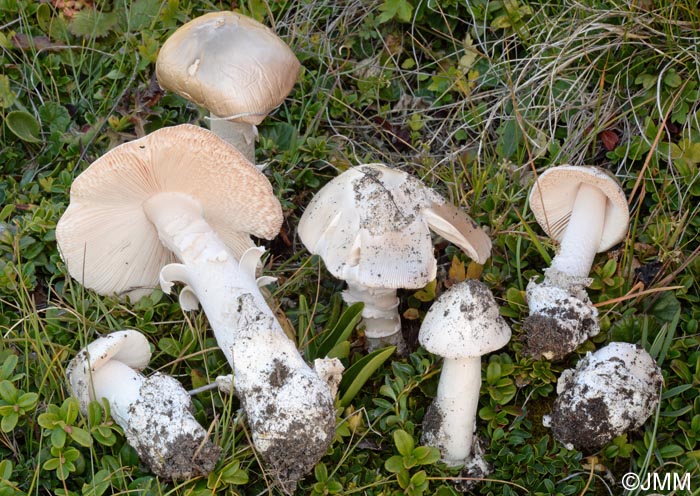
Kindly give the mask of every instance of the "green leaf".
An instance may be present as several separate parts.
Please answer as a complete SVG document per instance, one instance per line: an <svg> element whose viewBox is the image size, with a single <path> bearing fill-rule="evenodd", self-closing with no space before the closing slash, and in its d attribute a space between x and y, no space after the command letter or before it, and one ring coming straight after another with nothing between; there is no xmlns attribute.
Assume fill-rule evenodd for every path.
<svg viewBox="0 0 700 496"><path fill-rule="evenodd" d="M409 1L405 0L385 0L382 5L379 6L379 10L382 12L378 18L378 22L381 24L389 21L395 18L403 22L410 22L412 17L413 7Z"/></svg>
<svg viewBox="0 0 700 496"><path fill-rule="evenodd" d="M331 350L335 348L343 342L348 340L360 319L364 307L364 303L358 302L350 306L343 312L335 326L321 342L317 351L317 357L322 358L330 355Z"/></svg>
<svg viewBox="0 0 700 496"><path fill-rule="evenodd" d="M5 379L10 380L10 375L14 370L18 362L18 358L15 354L10 354L5 360L0 368L0 379ZM0 215L0 221L5 219ZM3 215L5 210L3 209Z"/></svg>
<svg viewBox="0 0 700 496"><path fill-rule="evenodd" d="M159 339L157 347L168 356L176 358L180 355L183 346L179 341L172 338L166 338L168 337Z"/></svg>
<svg viewBox="0 0 700 496"><path fill-rule="evenodd" d="M681 306L679 302L672 292L668 291L662 293L649 310L648 313L666 322L671 322L679 311L680 313Z"/></svg>
<svg viewBox="0 0 700 496"><path fill-rule="evenodd" d="M18 396L17 390L12 383L7 380L2 380L0 383L0 397L6 402L10 404L15 404Z"/></svg>
<svg viewBox="0 0 700 496"><path fill-rule="evenodd" d="M39 116L43 124L49 126L50 131L63 133L67 131L71 121L70 114L66 108L58 103L54 102L45 102L39 109Z"/></svg>
<svg viewBox="0 0 700 496"><path fill-rule="evenodd" d="M72 425L76 420L78 416L79 412L79 404L77 399L73 397L68 397L64 402L61 408L63 415L63 419L66 424Z"/></svg>
<svg viewBox="0 0 700 496"><path fill-rule="evenodd" d="M118 17L113 13L106 13L94 8L90 8L80 10L74 15L69 25L70 32L76 36L87 38L100 38L106 36L111 32L118 21Z"/></svg>
<svg viewBox="0 0 700 496"><path fill-rule="evenodd" d="M328 479L328 473L327 468L325 464L319 461L314 468L314 475L317 481L322 482L326 482Z"/></svg>
<svg viewBox="0 0 700 496"><path fill-rule="evenodd" d="M347 369L344 373L339 386L341 406L347 407L360 390L365 383L371 376L394 352L396 348L394 346L377 350L363 357Z"/></svg>
<svg viewBox="0 0 700 496"><path fill-rule="evenodd" d="M11 461L7 460L2 460L4 461L0 461L0 479L9 480L12 474L13 468Z"/></svg>
<svg viewBox="0 0 700 496"><path fill-rule="evenodd" d="M58 448L62 448L65 444L66 439L67 435L64 429L60 427L55 427L51 432L51 442L54 447Z"/></svg>
<svg viewBox="0 0 700 496"><path fill-rule="evenodd" d="M110 488L112 475L109 470L103 469L95 473L91 482L89 483L84 483L82 487L82 496L100 496L106 492Z"/></svg>
<svg viewBox="0 0 700 496"><path fill-rule="evenodd" d="M404 430L399 429L395 431L394 430L393 439L399 453L405 457L409 457L412 455L415 444L413 437Z"/></svg>
<svg viewBox="0 0 700 496"><path fill-rule="evenodd" d="M37 403L38 399L38 394L34 393L23 393L17 401L17 405L23 410L26 411L34 409Z"/></svg>
<svg viewBox="0 0 700 496"><path fill-rule="evenodd" d="M84 429L76 427L71 428L70 436L73 440L79 444L84 447L89 447L91 444L91 437L89 433Z"/></svg>
<svg viewBox="0 0 700 496"><path fill-rule="evenodd" d="M0 108L9 108L14 104L16 97L15 93L12 91L9 78L5 75L0 75Z"/></svg>
<svg viewBox="0 0 700 496"><path fill-rule="evenodd" d="M389 458L385 461L385 468L388 472L393 473L398 473L404 469L404 460L402 456L398 455L394 455Z"/></svg>
<svg viewBox="0 0 700 496"><path fill-rule="evenodd" d="M153 20L158 16L161 6L161 0L136 0L131 3L127 11L125 30L131 32L138 32L150 27Z"/></svg>
<svg viewBox="0 0 700 496"><path fill-rule="evenodd" d="M19 414L13 412L8 415L3 417L0 423L0 430L7 433L11 431L15 428L17 424L19 419Z"/></svg>
<svg viewBox="0 0 700 496"><path fill-rule="evenodd" d="M6 115L5 122L10 131L23 141L33 143L37 143L41 142L40 135L40 125L34 116L25 111L12 111Z"/></svg>
<svg viewBox="0 0 700 496"><path fill-rule="evenodd" d="M659 448L659 452L662 458L666 459L667 458L676 458L684 454L687 451L680 446L676 444L669 444Z"/></svg>
<svg viewBox="0 0 700 496"><path fill-rule="evenodd" d="M249 479L248 475L246 471L240 468L240 462L236 460L223 468L220 473L220 477L223 482L234 485L241 485L247 483Z"/></svg>
<svg viewBox="0 0 700 496"><path fill-rule="evenodd" d="M102 408L99 402L95 401L91 401L88 405L88 416L87 414L88 421L88 425L94 426L99 425L102 421Z"/></svg>
<svg viewBox="0 0 700 496"><path fill-rule="evenodd" d="M441 456L439 449L433 447L427 446L417 446L413 451L413 456L420 465L430 465L435 463L440 460Z"/></svg>

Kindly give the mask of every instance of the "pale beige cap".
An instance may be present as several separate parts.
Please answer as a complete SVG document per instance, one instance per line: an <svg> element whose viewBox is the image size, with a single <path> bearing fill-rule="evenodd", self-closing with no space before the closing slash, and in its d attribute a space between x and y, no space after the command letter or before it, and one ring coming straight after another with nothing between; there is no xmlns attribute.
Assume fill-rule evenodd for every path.
<svg viewBox="0 0 700 496"><path fill-rule="evenodd" d="M476 225L465 212L450 204L442 197L419 180L402 171L379 164L365 164L348 169L325 185L314 197L307 207L299 222L298 231L300 238L309 251L322 257L330 273L339 278L369 287L382 288L421 288L436 277L436 263L430 229L457 245L480 264L490 256L491 242L487 234Z"/></svg>
<svg viewBox="0 0 700 496"><path fill-rule="evenodd" d="M560 241L567 226L572 212L578 188L584 183L597 187L607 198L607 202L604 225L598 252L606 251L626 237L629 221L629 211L626 196L616 179L603 169L597 167L562 165L548 169L538 176L529 196L530 207L538 223L547 234L556 241Z"/></svg>
<svg viewBox="0 0 700 496"><path fill-rule="evenodd" d="M103 336L95 340L77 354L66 368L66 373L73 396L79 400L81 411L86 412L89 402L94 399L91 376L110 360L116 360L136 370L141 370L147 366L151 357L150 345L144 335L135 330L124 330L114 332Z"/></svg>
<svg viewBox="0 0 700 496"><path fill-rule="evenodd" d="M160 241L156 228L145 215L142 204L153 195L163 192L176 192L186 194L200 204L206 221L239 260L247 248L254 246L249 234L270 240L278 234L283 219L280 205L267 178L238 151L209 131L195 126L185 124L158 130L142 138L121 145L111 150L94 162L74 180L70 193L70 204L56 226L56 237L60 252L72 277L86 286L102 294L128 295L134 300L148 294L159 285L159 274L162 267L175 261L174 256Z"/></svg>
<svg viewBox="0 0 700 496"><path fill-rule="evenodd" d="M156 75L160 85L165 89L170 90L207 109L213 114L221 117L240 116L235 121L258 125L270 111L282 103L295 84L300 68L300 63L292 51L272 30L251 18L229 11L211 13L198 17L183 25L168 38L160 50L156 63Z"/></svg>

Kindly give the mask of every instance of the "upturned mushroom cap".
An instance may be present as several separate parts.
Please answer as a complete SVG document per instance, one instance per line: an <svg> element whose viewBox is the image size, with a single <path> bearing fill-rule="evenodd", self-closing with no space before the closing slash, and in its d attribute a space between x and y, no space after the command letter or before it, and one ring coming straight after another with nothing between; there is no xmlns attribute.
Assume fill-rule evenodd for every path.
<svg viewBox="0 0 700 496"><path fill-rule="evenodd" d="M529 196L530 207L538 223L550 238L560 241L568 224L576 197L576 192L582 183L590 184L600 189L607 198L605 220L598 252L605 251L624 239L629 224L629 211L626 197L617 180L599 167L562 165L548 169L538 176Z"/></svg>
<svg viewBox="0 0 700 496"><path fill-rule="evenodd" d="M148 341L140 332L133 330L114 331L95 340L77 354L67 367L66 373L72 393L79 401L82 412L86 412L89 402L94 399L91 376L110 360L116 360L136 370L141 370L147 366L151 357L151 353Z"/></svg>
<svg viewBox="0 0 700 496"><path fill-rule="evenodd" d="M164 88L175 92L193 102L206 108L215 115L225 117L240 116L232 120L258 125L271 110L280 105L295 84L301 65L289 47L268 28L253 19L229 11L205 14L183 25L162 45L156 64L156 75L160 85Z"/></svg>
<svg viewBox="0 0 700 496"><path fill-rule="evenodd" d="M99 158L74 180L70 193L70 204L57 224L56 237L61 254L71 275L85 286L103 294L127 294L134 300L146 295L159 284L159 274L162 267L174 261L172 253L162 245L155 227L145 215L142 204L153 195L164 192L184 193L201 205L204 218L238 259L253 245L249 234L270 240L279 232L282 220L281 207L267 178L231 146L209 131L187 124L158 130L142 138L118 146Z"/></svg>
<svg viewBox="0 0 700 496"><path fill-rule="evenodd" d="M511 329L500 315L498 306L492 294L484 283L476 280L466 280L451 287L439 296L427 312L420 329L418 339L422 346L431 353L450 359L457 359L481 356L501 348L507 344L511 337Z"/></svg>
<svg viewBox="0 0 700 496"><path fill-rule="evenodd" d="M484 263L490 254L491 242L488 236L462 211L450 204L437 193L409 174L378 164L366 164L348 169L325 185L310 202L300 220L298 230L300 238L310 252L321 256L331 274L344 280L350 280L368 287L393 288L419 288L432 281L437 273L430 230L433 230L458 246L477 262Z"/></svg>

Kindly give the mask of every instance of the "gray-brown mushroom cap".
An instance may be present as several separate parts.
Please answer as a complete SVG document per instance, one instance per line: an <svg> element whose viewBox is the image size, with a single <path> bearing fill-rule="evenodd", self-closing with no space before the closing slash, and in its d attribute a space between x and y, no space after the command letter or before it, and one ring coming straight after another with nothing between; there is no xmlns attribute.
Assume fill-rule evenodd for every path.
<svg viewBox="0 0 700 496"><path fill-rule="evenodd" d="M278 232L282 222L281 207L267 178L231 146L209 131L189 124L161 129L137 140L120 145L93 162L72 184L69 205L56 227L56 237L60 252L72 277L86 286L102 294L128 294L133 300L142 297L158 286L161 267L175 261L171 252L162 245L155 227L145 215L142 204L152 196L162 192L175 192L185 194L199 203L206 221L238 259L253 245L250 235L271 240Z"/></svg>
<svg viewBox="0 0 700 496"><path fill-rule="evenodd" d="M223 117L240 116L233 120L258 125L270 111L282 103L295 84L300 68L300 63L289 47L270 29L251 18L232 12L225 11L206 14L192 20L181 27L166 40L159 53L156 64L156 75L160 85L207 109L213 114Z"/></svg>
<svg viewBox="0 0 700 496"><path fill-rule="evenodd" d="M598 252L607 250L625 238L629 222L629 211L626 197L617 180L603 169L597 167L562 165L548 169L538 176L529 196L530 207L538 223L549 236L557 241L561 240L572 212L577 190L582 183L590 184L601 190L607 199L604 224Z"/></svg>
<svg viewBox="0 0 700 496"><path fill-rule="evenodd" d="M419 342L428 352L450 359L456 359L481 356L501 348L507 344L511 337L511 329L500 314L498 306L491 292L485 284L476 280L466 280L451 287L437 298L428 311L419 330Z"/></svg>

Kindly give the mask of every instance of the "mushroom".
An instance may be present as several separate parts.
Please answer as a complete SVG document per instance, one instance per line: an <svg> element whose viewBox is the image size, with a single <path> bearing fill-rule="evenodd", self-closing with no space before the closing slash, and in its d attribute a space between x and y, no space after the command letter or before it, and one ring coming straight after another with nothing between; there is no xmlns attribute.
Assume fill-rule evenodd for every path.
<svg viewBox="0 0 700 496"><path fill-rule="evenodd" d="M493 296L484 283L474 280L466 280L451 287L437 298L426 314L420 329L418 339L422 346L428 351L444 358L437 394L424 419L422 440L423 444L439 448L444 462L451 466L458 466L470 462L481 381L481 356L501 348L507 344L511 336L511 330L499 313L499 309Z"/></svg>
<svg viewBox="0 0 700 496"><path fill-rule="evenodd" d="M234 148L208 131L194 126L184 125L160 130L111 150L92 164L72 184L70 205L57 224L56 237L64 260L73 277L102 294L127 293L138 296L157 280L167 294L176 280L186 284L179 297L184 310L194 310L201 303L221 349L234 371L234 387L247 413L254 444L271 467L276 480L285 491L292 491L298 478L324 455L335 433L335 414L330 386L305 363L292 341L287 338L257 286L269 282L268 278L257 279L255 274L262 248L253 247L247 232L271 239L281 225L281 209L266 178ZM296 458L279 457L278 453L293 453Z"/></svg>
<svg viewBox="0 0 700 496"><path fill-rule="evenodd" d="M379 164L367 164L348 169L321 188L306 208L299 222L298 231L301 240L311 253L320 255L331 274L347 282L348 287L342 296L347 303L364 302L363 318L370 350L386 345L395 345L400 353L405 351L396 293L398 288L415 289L423 287L435 278L437 266L430 234L431 230L457 245L476 262L483 264L490 255L491 242L488 236L462 211L417 179L404 172Z"/></svg>
<svg viewBox="0 0 700 496"><path fill-rule="evenodd" d="M587 355L579 361L575 368L566 370L562 373L557 383L558 396L554 403L552 413L543 419L545 426L551 427L555 437L569 449L595 450L626 431L640 427L655 411L660 398L660 390L663 380L660 369L648 352L635 344L615 342Z"/></svg>
<svg viewBox="0 0 700 496"><path fill-rule="evenodd" d="M81 411L87 415L89 401L105 399L109 401L112 416L118 425L122 427L128 442L137 452L141 460L157 475L171 479L184 479L199 475L207 475L214 467L219 456L220 449L209 441L207 431L194 419L191 398L177 380L158 372L147 378L140 372L149 362L151 354L148 342L141 332L133 330L124 330L105 335L92 342L71 360L66 370L71 392L79 401Z"/></svg>
<svg viewBox="0 0 700 496"><path fill-rule="evenodd" d="M596 253L607 250L624 239L630 219L625 195L617 181L604 170L594 167L564 165L549 169L539 176L530 194L530 206L537 221L549 236L560 243L559 251L546 270L543 282L530 281L526 291L530 314L523 324L527 334L526 352L536 358L561 359L600 331L597 313L585 290L590 283L588 276Z"/></svg>
<svg viewBox="0 0 700 496"><path fill-rule="evenodd" d="M226 11L211 13L198 17L183 25L171 35L161 48L156 63L156 75L160 85L209 110L211 114L211 130L241 151L251 162L255 163L255 142L257 135L257 125L275 108L280 105L293 88L300 69L300 63L289 47L268 28L253 19L233 12Z"/></svg>

